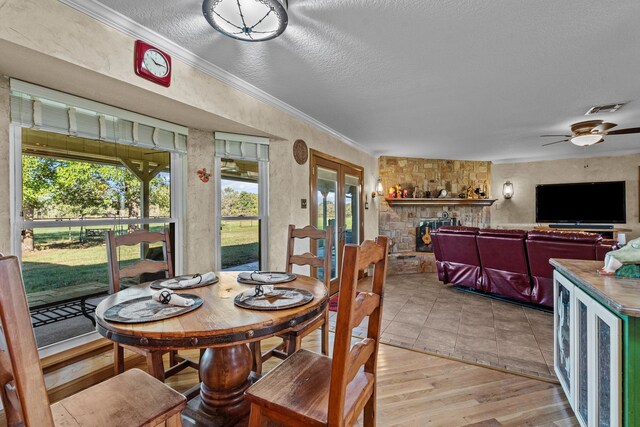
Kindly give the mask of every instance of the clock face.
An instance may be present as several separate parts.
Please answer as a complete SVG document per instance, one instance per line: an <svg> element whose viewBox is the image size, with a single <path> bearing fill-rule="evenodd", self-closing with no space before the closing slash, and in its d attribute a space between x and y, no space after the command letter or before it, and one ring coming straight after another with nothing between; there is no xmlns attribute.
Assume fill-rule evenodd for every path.
<svg viewBox="0 0 640 427"><path fill-rule="evenodd" d="M134 70L137 75L141 77L163 86L169 87L171 83L171 57L157 48L148 44L140 40L135 41L134 60Z"/></svg>
<svg viewBox="0 0 640 427"><path fill-rule="evenodd" d="M166 58L162 53L155 49L149 49L144 52L142 66L147 70L153 75L161 78L169 75L170 67Z"/></svg>

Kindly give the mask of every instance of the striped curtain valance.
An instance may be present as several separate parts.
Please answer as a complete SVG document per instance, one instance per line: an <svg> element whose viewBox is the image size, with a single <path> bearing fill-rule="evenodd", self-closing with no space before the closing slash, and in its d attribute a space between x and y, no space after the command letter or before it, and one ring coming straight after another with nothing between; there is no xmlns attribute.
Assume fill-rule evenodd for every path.
<svg viewBox="0 0 640 427"><path fill-rule="evenodd" d="M234 134L229 133L215 132L215 155L219 157L240 160L268 161L269 151L269 139L264 137Z"/></svg>
<svg viewBox="0 0 640 427"><path fill-rule="evenodd" d="M17 80L11 79L11 122L26 127L62 134L129 145L137 145L160 150L186 154L188 129L178 125L64 93Z"/></svg>

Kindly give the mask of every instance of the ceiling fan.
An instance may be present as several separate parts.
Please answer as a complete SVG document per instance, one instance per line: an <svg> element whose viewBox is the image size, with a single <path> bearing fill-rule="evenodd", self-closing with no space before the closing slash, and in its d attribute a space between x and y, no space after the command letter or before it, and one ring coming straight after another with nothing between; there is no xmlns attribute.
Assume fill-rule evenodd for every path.
<svg viewBox="0 0 640 427"><path fill-rule="evenodd" d="M605 136L612 135L616 135L640 133L640 127L622 129L611 131L608 130L618 125L617 124L605 122L601 120L593 120L576 123L571 126L572 135L541 135L541 137L565 137L565 139L541 145L546 146L564 142L570 142L579 146L590 146L602 142Z"/></svg>

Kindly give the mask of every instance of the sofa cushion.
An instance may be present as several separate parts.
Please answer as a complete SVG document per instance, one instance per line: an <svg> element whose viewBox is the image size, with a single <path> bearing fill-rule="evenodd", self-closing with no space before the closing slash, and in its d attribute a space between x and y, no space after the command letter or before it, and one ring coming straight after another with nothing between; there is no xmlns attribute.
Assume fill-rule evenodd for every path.
<svg viewBox="0 0 640 427"><path fill-rule="evenodd" d="M546 241L527 240L526 242L530 269L532 276L537 276L552 277L554 268L549 263L549 258L595 260L595 245L591 244L581 244L574 242Z"/></svg>
<svg viewBox="0 0 640 427"><path fill-rule="evenodd" d="M540 305L548 307L553 308L554 304L553 297L553 279L545 277L534 276L532 279L531 302Z"/></svg>
<svg viewBox="0 0 640 427"><path fill-rule="evenodd" d="M460 263L445 261L443 265L444 274L449 283L460 286L462 286L478 290L482 290L482 285L481 268L477 266Z"/></svg>
<svg viewBox="0 0 640 427"><path fill-rule="evenodd" d="M531 284L525 247L525 240L526 232L519 230L499 230L485 229L480 231L476 239L482 267L482 283L485 291L491 293L511 298L519 301L530 302Z"/></svg>
<svg viewBox="0 0 640 427"><path fill-rule="evenodd" d="M524 230L514 229L499 229L485 228L479 230L478 234L482 236L493 237L512 238L516 238L524 239L528 233Z"/></svg>
<svg viewBox="0 0 640 427"><path fill-rule="evenodd" d="M436 260L436 268L438 275L438 279L446 284L450 282L449 281L446 275L446 271L443 264L443 258L439 243L439 239L437 230L432 231L430 235L432 240L432 244L434 256Z"/></svg>
<svg viewBox="0 0 640 427"><path fill-rule="evenodd" d="M532 303L548 306L553 306L553 284L552 280L554 268L549 262L549 258L592 260L596 260L596 246L592 240L590 243L582 241L574 240L542 239L543 240L528 239L526 242L530 270L533 281L532 298Z"/></svg>
<svg viewBox="0 0 640 427"><path fill-rule="evenodd" d="M543 241L561 241L581 243L588 243L595 244L603 239L600 235L593 233L574 231L537 230L535 230L527 233L528 240Z"/></svg>
<svg viewBox="0 0 640 427"><path fill-rule="evenodd" d="M529 273L527 257L525 247L525 241L524 236L519 238L514 235L499 236L491 234L482 234L477 237L477 244L482 268L487 267L498 270L510 271L527 274Z"/></svg>
<svg viewBox="0 0 640 427"><path fill-rule="evenodd" d="M438 233L457 234L461 234L476 235L480 229L476 227L456 226L442 226L438 228Z"/></svg>
<svg viewBox="0 0 640 427"><path fill-rule="evenodd" d="M480 261L476 243L476 238L477 228L465 227L449 227L443 226L438 229L436 240L442 257L444 274L447 281L456 285L469 287L480 290L482 290Z"/></svg>
<svg viewBox="0 0 640 427"><path fill-rule="evenodd" d="M492 269L483 266L481 271L482 277L482 282L485 292L502 296L518 301L530 303L532 290L531 283L531 279L528 273L520 273L509 271Z"/></svg>

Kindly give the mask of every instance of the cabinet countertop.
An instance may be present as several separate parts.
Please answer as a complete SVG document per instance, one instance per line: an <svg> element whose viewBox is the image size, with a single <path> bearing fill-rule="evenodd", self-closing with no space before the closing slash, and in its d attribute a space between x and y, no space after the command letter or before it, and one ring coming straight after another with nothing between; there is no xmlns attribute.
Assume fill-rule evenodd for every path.
<svg viewBox="0 0 640 427"><path fill-rule="evenodd" d="M607 306L619 314L635 317L640 317L640 279L624 278L598 275L597 270L603 266L603 261L574 260L566 259L550 259L550 264L554 266L559 272L579 286L585 289Z"/></svg>

